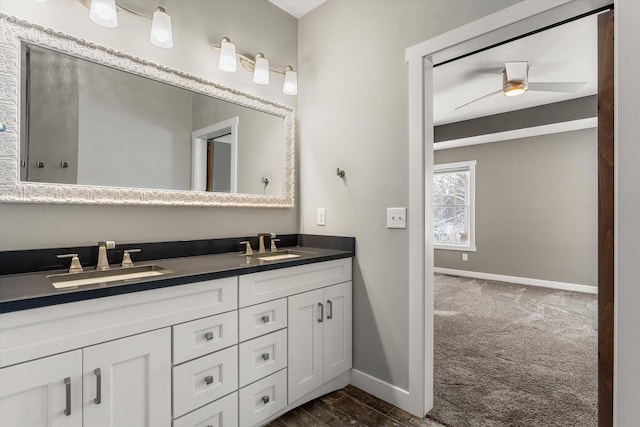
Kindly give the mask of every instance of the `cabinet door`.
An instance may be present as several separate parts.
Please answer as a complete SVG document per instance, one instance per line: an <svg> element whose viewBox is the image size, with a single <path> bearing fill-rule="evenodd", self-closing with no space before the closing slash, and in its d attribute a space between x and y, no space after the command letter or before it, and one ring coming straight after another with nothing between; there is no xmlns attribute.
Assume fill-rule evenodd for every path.
<svg viewBox="0 0 640 427"><path fill-rule="evenodd" d="M82 421L82 353L80 349L70 352L0 369L0 425L4 427L19 427L23 426L36 427L42 426L53 427L82 427Z"/></svg>
<svg viewBox="0 0 640 427"><path fill-rule="evenodd" d="M348 282L328 287L324 289L325 316L324 329L324 382L327 382L350 369L352 366L352 282Z"/></svg>
<svg viewBox="0 0 640 427"><path fill-rule="evenodd" d="M129 337L85 348L83 352L84 381L83 385L84 419L84 426L98 427L105 426L143 426L154 427L171 426L171 336L169 327L159 330Z"/></svg>
<svg viewBox="0 0 640 427"><path fill-rule="evenodd" d="M288 298L288 366L289 370L288 381L288 402L291 403L323 384L323 326L324 322L323 303L323 290L319 289L293 296Z"/></svg>

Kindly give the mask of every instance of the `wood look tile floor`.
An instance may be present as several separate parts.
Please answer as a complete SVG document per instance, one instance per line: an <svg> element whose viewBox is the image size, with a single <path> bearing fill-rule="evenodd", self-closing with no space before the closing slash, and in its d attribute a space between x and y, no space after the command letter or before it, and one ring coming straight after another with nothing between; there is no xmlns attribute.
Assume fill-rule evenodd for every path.
<svg viewBox="0 0 640 427"><path fill-rule="evenodd" d="M328 426L335 427L345 426L366 427L444 427L440 424L430 419L420 419L390 404L351 385L344 388L316 399L290 411L267 425L267 427L324 427Z"/></svg>

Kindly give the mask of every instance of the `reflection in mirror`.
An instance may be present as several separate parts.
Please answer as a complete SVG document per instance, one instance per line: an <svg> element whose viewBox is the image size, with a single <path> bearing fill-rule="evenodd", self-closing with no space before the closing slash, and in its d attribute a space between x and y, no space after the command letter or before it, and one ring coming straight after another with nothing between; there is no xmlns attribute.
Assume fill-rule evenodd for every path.
<svg viewBox="0 0 640 427"><path fill-rule="evenodd" d="M20 181L173 190L189 190L249 194L282 195L284 191L285 142L283 121L281 117L99 64L31 44L22 43L22 127L20 135Z"/></svg>

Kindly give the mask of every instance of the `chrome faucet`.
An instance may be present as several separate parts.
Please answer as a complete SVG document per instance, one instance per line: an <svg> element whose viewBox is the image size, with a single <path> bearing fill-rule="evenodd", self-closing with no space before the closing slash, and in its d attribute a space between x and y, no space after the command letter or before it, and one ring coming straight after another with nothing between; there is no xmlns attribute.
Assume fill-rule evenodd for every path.
<svg viewBox="0 0 640 427"><path fill-rule="evenodd" d="M115 248L115 241L98 241L98 258L96 268L97 271L109 270L109 263L106 250Z"/></svg>

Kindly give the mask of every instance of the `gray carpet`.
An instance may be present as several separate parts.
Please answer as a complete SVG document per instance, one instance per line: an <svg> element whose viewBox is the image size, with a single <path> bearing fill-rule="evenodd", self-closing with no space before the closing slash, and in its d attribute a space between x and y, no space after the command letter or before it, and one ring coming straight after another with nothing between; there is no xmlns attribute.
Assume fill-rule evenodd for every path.
<svg viewBox="0 0 640 427"><path fill-rule="evenodd" d="M434 369L435 397L434 408L429 414L430 418L452 427L555 426L597 427L597 296L594 295L451 276L435 275L435 365Z"/></svg>

